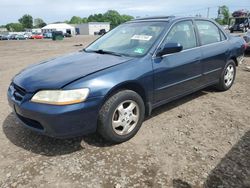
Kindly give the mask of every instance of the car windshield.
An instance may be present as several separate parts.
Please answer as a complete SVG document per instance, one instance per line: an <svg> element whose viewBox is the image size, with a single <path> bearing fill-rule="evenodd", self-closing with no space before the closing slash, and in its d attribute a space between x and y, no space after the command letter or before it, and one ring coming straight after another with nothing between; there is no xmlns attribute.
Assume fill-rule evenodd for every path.
<svg viewBox="0 0 250 188"><path fill-rule="evenodd" d="M142 56L146 54L164 30L166 26L167 22L140 22L136 23L128 23L121 25L114 29L109 32L97 40L85 49L86 52L105 53L111 53L114 55L120 55L131 56L135 57L138 56Z"/></svg>

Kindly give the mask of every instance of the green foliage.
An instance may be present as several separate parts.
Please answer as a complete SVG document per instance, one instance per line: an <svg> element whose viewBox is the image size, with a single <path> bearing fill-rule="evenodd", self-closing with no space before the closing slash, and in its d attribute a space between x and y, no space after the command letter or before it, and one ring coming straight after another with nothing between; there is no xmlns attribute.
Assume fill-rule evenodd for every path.
<svg viewBox="0 0 250 188"><path fill-rule="evenodd" d="M88 22L88 18L84 17L83 19L82 17L82 23L87 23Z"/></svg>
<svg viewBox="0 0 250 188"><path fill-rule="evenodd" d="M47 25L41 18L37 18L35 19L34 20L34 27L37 28L41 28Z"/></svg>
<svg viewBox="0 0 250 188"><path fill-rule="evenodd" d="M217 18L216 20L219 24L223 25L227 25L229 21L230 15L229 8L225 5L221 6L220 5L218 12L218 13L222 15L222 18Z"/></svg>
<svg viewBox="0 0 250 188"><path fill-rule="evenodd" d="M81 24L82 22L82 18L77 16L73 16L69 22L69 24Z"/></svg>
<svg viewBox="0 0 250 188"><path fill-rule="evenodd" d="M124 19L121 21L125 22L129 21L133 19L134 19L134 17L129 15L122 15L122 19Z"/></svg>
<svg viewBox="0 0 250 188"><path fill-rule="evenodd" d="M33 26L33 19L31 15L26 14L22 16L18 21L22 24L24 28L32 28Z"/></svg>
<svg viewBox="0 0 250 188"><path fill-rule="evenodd" d="M103 14L93 14L95 15L90 15L87 19L88 22L104 22L105 20L105 18Z"/></svg>
<svg viewBox="0 0 250 188"><path fill-rule="evenodd" d="M87 19L86 17L82 18L77 16L73 16L69 22L67 23L72 24L78 24L90 22L110 22L111 26L112 29L120 24L131 20L135 18L134 17L129 15L120 15L117 11L113 10L110 10L103 14L99 13L100 14L96 14L90 15Z"/></svg>
<svg viewBox="0 0 250 188"><path fill-rule="evenodd" d="M223 25L223 20L218 18L216 18L215 21L221 25Z"/></svg>
<svg viewBox="0 0 250 188"><path fill-rule="evenodd" d="M67 20L63 22L70 24L76 24L87 23L88 22L88 18L85 17L83 18L77 16L73 16L70 20L71 21L67 21Z"/></svg>
<svg viewBox="0 0 250 188"><path fill-rule="evenodd" d="M17 32L24 31L24 28L22 24L18 23L10 23L6 25L7 30L13 32Z"/></svg>
<svg viewBox="0 0 250 188"><path fill-rule="evenodd" d="M82 18L77 16L73 16L70 20L70 21L67 20L63 22L53 22L56 23L61 23L78 24L90 22L110 22L111 26L111 28L113 28L123 23L131 20L135 18L134 17L129 15L122 15L118 12L114 10L108 10L107 12L103 14L99 13L100 14L96 14L90 15L87 19L86 17ZM7 29L10 31L23 31L25 27L26 28L33 28L33 19L31 15L25 14L18 20L21 23L11 23L6 25ZM34 19L34 27L36 28L40 28L46 26L46 24L41 18L38 18Z"/></svg>
<svg viewBox="0 0 250 188"><path fill-rule="evenodd" d="M134 19L134 17L129 15L120 15L117 11L113 10L110 10L105 13L103 14L98 14L90 15L87 20L89 22L110 22L111 26L111 28L113 28L127 21L131 21L129 20Z"/></svg>

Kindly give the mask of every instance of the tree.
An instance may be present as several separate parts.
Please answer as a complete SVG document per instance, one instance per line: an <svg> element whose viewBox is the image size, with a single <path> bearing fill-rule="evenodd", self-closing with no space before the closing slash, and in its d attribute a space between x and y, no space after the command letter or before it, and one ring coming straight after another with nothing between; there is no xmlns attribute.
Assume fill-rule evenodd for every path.
<svg viewBox="0 0 250 188"><path fill-rule="evenodd" d="M88 18L84 17L83 19L82 17L82 23L87 23L88 22Z"/></svg>
<svg viewBox="0 0 250 188"><path fill-rule="evenodd" d="M34 24L35 28L41 28L47 25L41 18L37 18L35 19L34 20Z"/></svg>
<svg viewBox="0 0 250 188"><path fill-rule="evenodd" d="M122 21L125 22L129 21L133 19L134 19L134 17L129 15L122 15Z"/></svg>
<svg viewBox="0 0 250 188"><path fill-rule="evenodd" d="M7 30L13 32L17 32L24 31L24 28L22 24L18 23L10 23L6 25Z"/></svg>
<svg viewBox="0 0 250 188"><path fill-rule="evenodd" d="M111 26L111 28L113 28L121 24L122 22L123 24L123 20L122 17L117 11L113 10L109 10L102 16L104 16L104 20L107 21L109 21Z"/></svg>
<svg viewBox="0 0 250 188"><path fill-rule="evenodd" d="M220 6L218 10L218 15L219 15L217 19L216 20L217 22L223 25L227 25L229 20L230 16L229 8L225 5L221 6Z"/></svg>
<svg viewBox="0 0 250 188"><path fill-rule="evenodd" d="M82 18L77 16L73 16L69 22L71 24L81 24L82 22Z"/></svg>
<svg viewBox="0 0 250 188"><path fill-rule="evenodd" d="M104 22L105 20L104 15L102 14L93 14L95 15L90 15L87 20L89 22Z"/></svg>
<svg viewBox="0 0 250 188"><path fill-rule="evenodd" d="M33 26L33 19L31 15L26 14L22 16L18 21L22 24L24 28L32 28Z"/></svg>

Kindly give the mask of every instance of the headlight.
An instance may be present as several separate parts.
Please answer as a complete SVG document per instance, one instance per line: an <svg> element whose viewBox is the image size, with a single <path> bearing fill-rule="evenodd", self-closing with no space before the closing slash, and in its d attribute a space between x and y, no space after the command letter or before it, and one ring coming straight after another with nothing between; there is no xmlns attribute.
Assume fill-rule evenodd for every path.
<svg viewBox="0 0 250 188"><path fill-rule="evenodd" d="M85 101L88 96L89 92L89 89L87 88L82 88L84 89L65 90L43 90L38 92L33 96L31 100L32 102L49 104L58 105L65 105L79 103Z"/></svg>

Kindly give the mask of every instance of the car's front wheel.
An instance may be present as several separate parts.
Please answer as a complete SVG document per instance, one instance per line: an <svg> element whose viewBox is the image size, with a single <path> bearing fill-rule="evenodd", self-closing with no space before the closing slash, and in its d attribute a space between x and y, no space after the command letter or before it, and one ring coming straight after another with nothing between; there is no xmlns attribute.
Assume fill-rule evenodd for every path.
<svg viewBox="0 0 250 188"><path fill-rule="evenodd" d="M224 69L221 75L220 80L217 86L217 90L218 89L221 91L225 91L229 89L230 89L234 82L236 74L236 66L234 61L233 60L229 60Z"/></svg>
<svg viewBox="0 0 250 188"><path fill-rule="evenodd" d="M98 122L98 130L99 134L107 140L116 143L120 143L128 140L136 134L140 127L144 119L145 110L144 103L141 97L136 92L129 90L122 90L111 96L104 104L101 109L99 113Z"/></svg>

